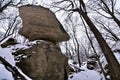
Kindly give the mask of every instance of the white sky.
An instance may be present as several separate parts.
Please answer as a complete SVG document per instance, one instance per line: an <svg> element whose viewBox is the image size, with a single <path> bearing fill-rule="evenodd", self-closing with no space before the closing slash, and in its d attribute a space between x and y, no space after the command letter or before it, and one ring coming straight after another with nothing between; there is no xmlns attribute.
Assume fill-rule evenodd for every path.
<svg viewBox="0 0 120 80"><path fill-rule="evenodd" d="M117 0L116 7L119 8L120 8L120 0Z"/></svg>
<svg viewBox="0 0 120 80"><path fill-rule="evenodd" d="M50 3L52 1L50 0L25 0L29 3L32 3L34 1L34 2L38 2L38 4L42 4L43 5L44 4L43 1L46 3ZM120 9L120 0L117 0L116 6L118 10L119 7ZM58 17L61 16L61 12L60 14L57 14L57 16L59 19L60 20L64 17L60 18ZM89 0L84 0L86 2ZM1 28L0 30L1 32Z"/></svg>

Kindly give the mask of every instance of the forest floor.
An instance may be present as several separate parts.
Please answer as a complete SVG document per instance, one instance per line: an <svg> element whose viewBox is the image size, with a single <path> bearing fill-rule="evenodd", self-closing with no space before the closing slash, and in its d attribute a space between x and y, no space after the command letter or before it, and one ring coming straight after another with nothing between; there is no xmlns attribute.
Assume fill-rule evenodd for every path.
<svg viewBox="0 0 120 80"><path fill-rule="evenodd" d="M104 80L104 78L102 74L100 74L99 68L92 70L87 69L87 62L84 62L81 67L78 67L77 63L76 65L74 65L72 60L70 60L68 61L69 65L73 65L71 67L75 66L81 69L82 71L79 72L75 72L69 75L68 80ZM0 56L3 58L13 66L17 67L15 65L14 55L13 57L12 53L16 51L14 50L21 49L25 49L30 47L26 46L26 44L17 44L14 46L9 46L5 48L1 48L0 46ZM6 68L2 63L1 61L0 63L0 80L14 80L13 76L12 78L12 73L6 69ZM120 53L117 53L116 51L115 55L119 62L120 64ZM32 80L25 75L18 69L20 72L20 73L24 75L27 80ZM33 43L28 43L31 44L35 44L35 42L31 42ZM104 62L105 60L101 58Z"/></svg>
<svg viewBox="0 0 120 80"><path fill-rule="evenodd" d="M80 68L82 71L76 73L76 72L70 75L68 79L69 80L104 80L103 76L100 74L98 70L89 70L87 67L87 63L85 62ZM69 64L72 64L72 61L70 59ZM76 64L76 66L77 66L77 65Z"/></svg>

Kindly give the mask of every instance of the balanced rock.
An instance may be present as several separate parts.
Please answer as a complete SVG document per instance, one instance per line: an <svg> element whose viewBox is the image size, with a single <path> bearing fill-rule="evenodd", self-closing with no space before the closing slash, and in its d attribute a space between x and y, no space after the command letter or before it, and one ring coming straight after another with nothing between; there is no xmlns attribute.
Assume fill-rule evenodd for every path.
<svg viewBox="0 0 120 80"><path fill-rule="evenodd" d="M23 27L20 29L19 34L20 34L27 38L31 41L36 40L44 40L51 41L56 43L58 42L65 41L69 40L70 37L69 36L66 32L61 24L57 19L54 13L48 9L40 6L33 6L27 5L29 6L22 6L20 9L20 15L23 21Z"/></svg>
<svg viewBox="0 0 120 80"><path fill-rule="evenodd" d="M25 50L20 50L15 53L16 54L16 58L21 57L18 55L22 55L27 56L19 59L21 59L16 65L27 75L33 80L67 80L67 75L68 69L67 71L68 67L69 69L67 59L61 52L58 46L57 47L54 43L50 42L38 42L38 43L34 45L30 48Z"/></svg>

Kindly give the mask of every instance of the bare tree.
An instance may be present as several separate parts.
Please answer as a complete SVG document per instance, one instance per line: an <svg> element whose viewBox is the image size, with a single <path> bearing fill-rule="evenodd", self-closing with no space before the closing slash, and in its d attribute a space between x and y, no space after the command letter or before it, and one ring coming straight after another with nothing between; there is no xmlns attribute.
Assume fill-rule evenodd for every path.
<svg viewBox="0 0 120 80"><path fill-rule="evenodd" d="M65 43L66 53L67 55L74 54L72 55L73 57L77 56L77 60L80 67L81 65L81 56L82 58L80 51L81 53L80 48L80 44L79 40L77 36L77 27L75 23L74 25L74 21L73 23L72 21L70 25L68 22L64 23L69 25L69 30L68 30L67 30L70 35L71 39L71 40ZM68 29L68 27L66 28ZM70 45L71 44L73 45Z"/></svg>
<svg viewBox="0 0 120 80"><path fill-rule="evenodd" d="M11 35L14 35L12 36L17 37L18 34L17 33L19 29L21 22L21 20L19 16L18 11L17 12L15 11L14 13L10 13L6 11L5 13L4 10L9 10L9 7L12 7L17 9L17 7L20 3L21 5L24 0L19 0L21 1L15 0L17 1L11 0L1 0L0 3L0 21L2 21L1 24L1 29L4 29L4 35L3 33L1 40L0 38L0 43L2 41L7 37ZM6 19L7 21L8 22L5 21Z"/></svg>
<svg viewBox="0 0 120 80"><path fill-rule="evenodd" d="M83 26L84 24L86 34L92 48L94 53L96 56L98 63L103 74L105 78L105 80L109 80L107 78L106 71L105 73L103 66L102 68L102 63L101 63L99 58L98 55L98 54L93 44L93 42L89 35L87 28L87 26L85 24L83 19L82 18Z"/></svg>
<svg viewBox="0 0 120 80"><path fill-rule="evenodd" d="M80 57L81 59L80 54L80 45L76 34L77 30L76 32L76 28L77 27L73 26L71 27L73 32L72 36L74 44L75 47L76 45L75 50L76 54L77 53L78 58L79 68L81 66L81 62Z"/></svg>
<svg viewBox="0 0 120 80"><path fill-rule="evenodd" d="M84 20L85 20L90 29L94 34L103 52L109 65L109 68L111 72L111 79L114 80L119 80L120 79L119 74L120 76L120 66L118 62L110 48L100 33L97 29L96 27L88 16L85 10L87 9L85 9L79 8L78 11L80 15L81 16L82 16ZM81 0L80 3L81 5ZM114 61L114 65L113 63Z"/></svg>
<svg viewBox="0 0 120 80"><path fill-rule="evenodd" d="M0 41L1 42L2 41L9 36L12 35L18 31L15 29L19 29L17 27L19 23L19 22L16 23L18 17L17 15L11 24L10 22L5 33L3 36L3 37Z"/></svg>
<svg viewBox="0 0 120 80"><path fill-rule="evenodd" d="M12 0L8 1L5 5L2 6L2 3L6 0L2 0L1 2L0 0L0 12L2 12L6 7L12 3Z"/></svg>
<svg viewBox="0 0 120 80"><path fill-rule="evenodd" d="M117 13L115 12L119 13L115 8L115 7L117 0L94 0L92 1L96 2L97 6L98 6L100 7L95 9L91 8L92 9L98 13L99 14L107 18L112 19L114 20L116 24L120 27L120 21L116 16L115 14ZM101 10L110 15L112 17L105 16L107 15L102 14L102 12L100 12Z"/></svg>
<svg viewBox="0 0 120 80"><path fill-rule="evenodd" d="M93 33L99 44L102 51L103 52L106 59L108 63L110 71L111 71L110 75L112 80L120 80L120 75L119 77L120 73L120 66L112 51L104 39L101 34L96 27L92 21L89 17L87 13L87 10L85 5L83 1L84 0L78 0L77 5L75 1L76 0L70 1L72 0L62 0L60 1L56 3L58 7L58 3L60 4L64 2L68 2L70 4L60 7L62 6L56 8L60 8L58 9L61 10L67 11L71 13L78 12L79 13L79 17L80 15L84 20L90 29ZM78 5L80 6L75 6ZM54 7L56 7L55 5Z"/></svg>
<svg viewBox="0 0 120 80"><path fill-rule="evenodd" d="M109 34L110 32L110 36L106 35L108 37L110 38L108 39L115 41L115 42L120 41L120 39L113 31L110 27L110 25L108 25L104 24L101 20L96 20L97 23L101 25L103 29L107 31Z"/></svg>

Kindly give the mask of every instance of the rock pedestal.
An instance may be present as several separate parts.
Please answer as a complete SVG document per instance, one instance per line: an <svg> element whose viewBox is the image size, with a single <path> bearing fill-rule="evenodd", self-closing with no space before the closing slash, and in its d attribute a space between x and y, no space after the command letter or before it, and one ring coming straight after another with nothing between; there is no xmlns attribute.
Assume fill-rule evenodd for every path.
<svg viewBox="0 0 120 80"><path fill-rule="evenodd" d="M33 80L67 80L67 66L68 68L67 58L61 53L60 48L56 45L53 43L58 43L60 42L69 40L70 37L69 36L66 32L63 27L57 19L55 15L48 9L44 8L40 6L24 6L20 8L20 15L23 20L23 26L18 33L22 35L31 41L36 40L44 40L43 42L39 42L31 47L31 48L24 50L20 50L16 52L16 57L20 55L23 55L27 57L20 58L21 60L16 65L27 75Z"/></svg>
<svg viewBox="0 0 120 80"><path fill-rule="evenodd" d="M67 58L62 54L59 48L59 47L54 44L50 42L39 42L38 44L34 45L30 48L25 50L21 50L17 52L16 53L16 54L21 55L21 54L25 56L27 56L27 58L22 58L20 62L16 64L17 66L21 68L21 70L31 78L34 80L67 80L67 68L68 66L67 62Z"/></svg>

